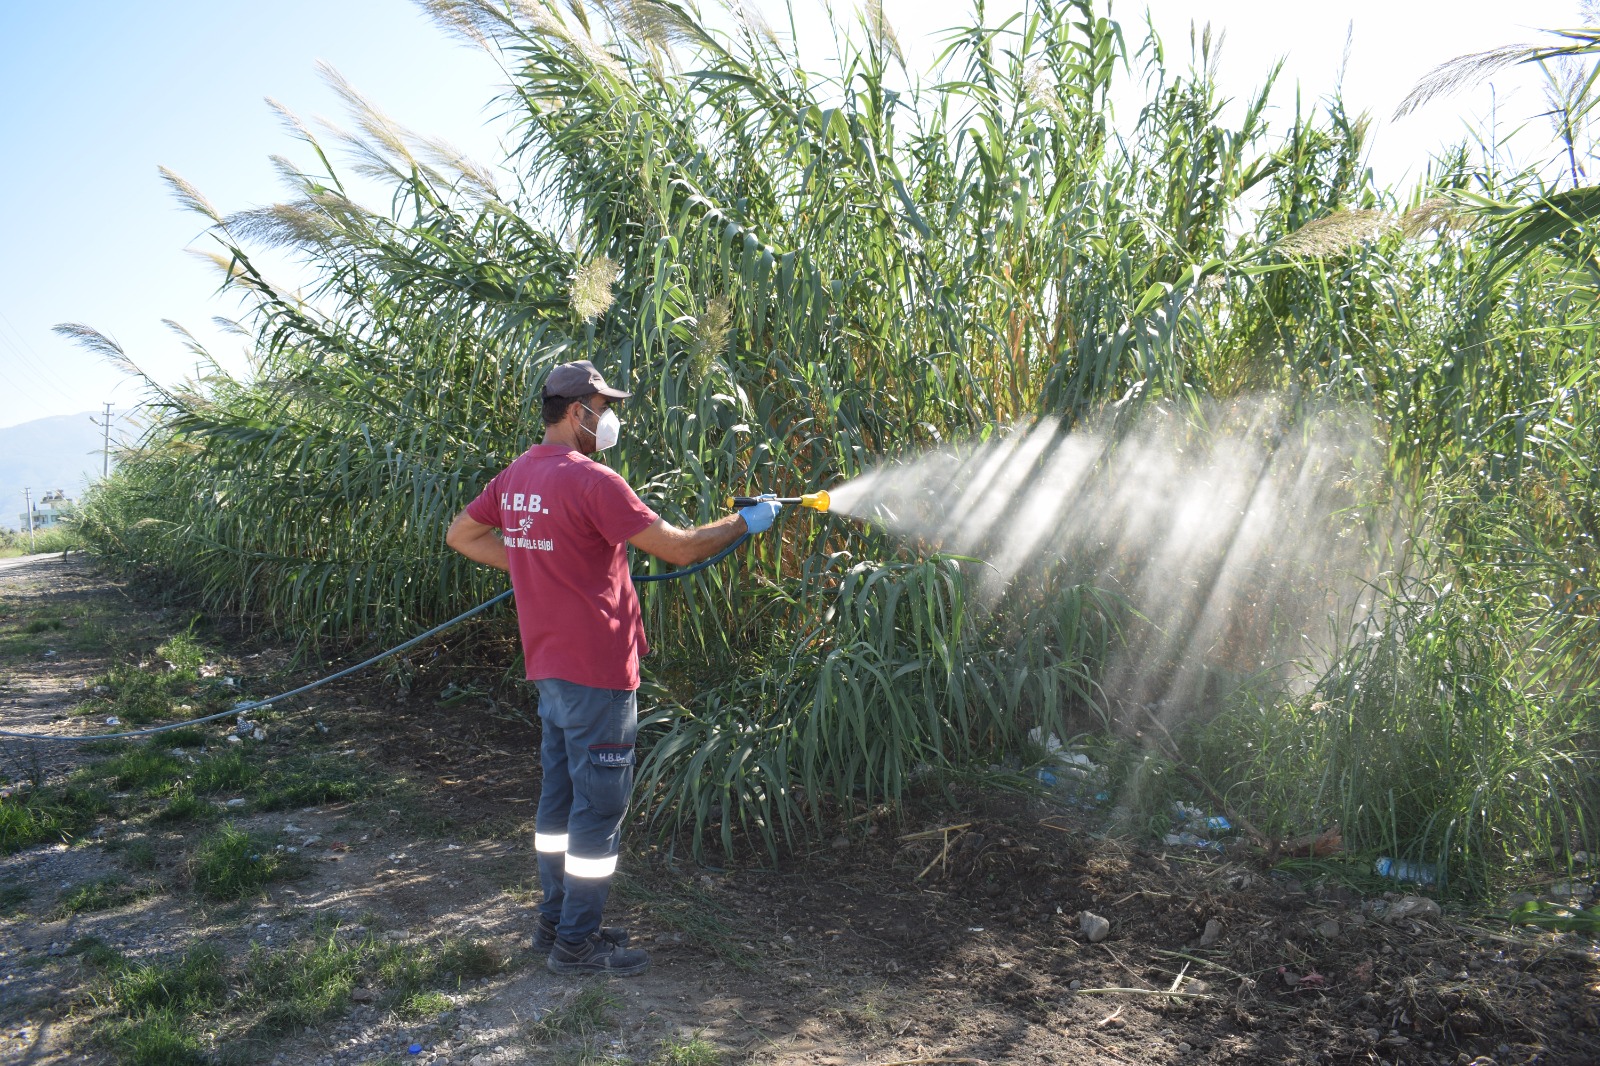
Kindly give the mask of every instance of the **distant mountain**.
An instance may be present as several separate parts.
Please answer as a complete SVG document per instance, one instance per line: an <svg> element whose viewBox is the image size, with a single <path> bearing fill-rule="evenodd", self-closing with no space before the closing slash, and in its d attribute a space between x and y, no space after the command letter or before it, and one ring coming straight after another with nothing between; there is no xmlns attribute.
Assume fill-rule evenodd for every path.
<svg viewBox="0 0 1600 1066"><path fill-rule="evenodd" d="M25 525L18 516L25 512L24 486L30 488L36 502L44 492L62 488L71 498L80 498L91 477L98 477L101 469L102 429L92 421L100 417L100 411L87 411L81 414L48 417L0 429L0 527L18 529Z"/></svg>

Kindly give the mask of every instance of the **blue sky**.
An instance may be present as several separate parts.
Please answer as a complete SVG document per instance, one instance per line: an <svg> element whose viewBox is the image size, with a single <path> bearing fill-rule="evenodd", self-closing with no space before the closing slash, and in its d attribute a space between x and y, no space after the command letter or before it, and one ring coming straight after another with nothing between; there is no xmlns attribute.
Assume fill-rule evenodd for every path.
<svg viewBox="0 0 1600 1066"><path fill-rule="evenodd" d="M202 217L179 209L157 172L164 165L189 180L226 212L270 202L282 193L267 156L298 151L263 99L269 95L302 114L342 118L337 101L317 75L316 60L327 59L361 90L419 129L444 133L479 159L496 156L497 137L485 124L500 72L485 55L442 34L412 5L398 0L273 0L249 5L225 0L142 0L138 4L55 0L48 4L0 4L0 135L10 161L0 172L0 201L8 205L8 241L0 270L0 425L93 408L108 400L123 408L139 400L138 386L49 331L55 322L82 321L116 338L139 364L164 381L193 371L194 360L160 320L172 317L216 344L228 364L238 366L238 338L222 338L208 326L211 315L237 313L233 300L214 298L216 270L183 250L205 229Z"/></svg>
<svg viewBox="0 0 1600 1066"><path fill-rule="evenodd" d="M168 383L194 371L194 358L160 320L172 317L194 331L228 367L243 369L242 341L211 328L210 317L237 313L230 299L215 298L215 270L184 250L202 234L204 220L177 207L157 173L163 164L188 179L225 212L268 203L282 192L267 156L301 152L263 101L269 95L305 116L343 117L337 100L315 71L318 59L330 61L361 91L408 127L452 141L476 159L498 164L503 127L493 103L501 73L486 55L442 33L409 0L270 0L248 5L226 0L56 0L48 4L0 3L0 130L9 164L0 169L0 199L8 208L7 244L0 258L0 426L112 404L122 410L142 397L136 382L49 332L55 322L82 321L114 337L153 376ZM1224 89L1243 96L1278 57L1288 56L1283 106L1292 108L1295 82L1313 99L1330 89L1341 63L1347 28L1354 26L1345 97L1378 118L1371 162L1383 179L1421 172L1430 151L1462 134L1464 118L1488 113L1488 90L1450 99L1396 125L1386 119L1411 85L1436 63L1465 52L1533 37L1533 29L1578 23L1576 0L1504 3L1351 0L1341 5L1305 5L1263 0L1152 0L1152 16L1179 56L1192 18L1226 32L1222 69ZM937 46L928 33L963 20L970 5L954 0L883 0L914 69L925 65ZM1527 116L1540 102L1525 75L1499 81L1499 112ZM1131 38L1140 37L1143 5L1119 1L1114 11ZM818 27L817 4L795 0L801 27ZM781 30L789 25L780 4L765 0L770 20ZM822 40L802 37L801 52L815 65ZM1013 3L989 0L990 17Z"/></svg>

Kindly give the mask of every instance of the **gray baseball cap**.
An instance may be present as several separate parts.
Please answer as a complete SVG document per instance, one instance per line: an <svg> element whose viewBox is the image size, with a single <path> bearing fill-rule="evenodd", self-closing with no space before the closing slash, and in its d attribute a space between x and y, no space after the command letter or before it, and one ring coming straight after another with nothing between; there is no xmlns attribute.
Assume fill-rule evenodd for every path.
<svg viewBox="0 0 1600 1066"><path fill-rule="evenodd" d="M561 397L579 397L597 393L612 399L626 399L632 395L628 392L615 389L608 386L599 372L589 360L581 360L558 365L552 369L545 382L542 394L544 398Z"/></svg>

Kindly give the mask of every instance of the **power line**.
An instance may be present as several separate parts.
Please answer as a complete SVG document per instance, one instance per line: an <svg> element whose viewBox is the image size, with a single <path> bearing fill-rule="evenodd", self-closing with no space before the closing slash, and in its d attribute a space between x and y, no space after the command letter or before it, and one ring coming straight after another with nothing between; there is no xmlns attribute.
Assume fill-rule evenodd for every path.
<svg viewBox="0 0 1600 1066"><path fill-rule="evenodd" d="M36 386L41 385L55 392L65 399L76 400L75 395L61 384L57 377L46 369L45 365L33 351L22 334L4 312L0 309L0 320L10 331L10 338L0 333L0 338L10 350L14 358L11 366L33 379Z"/></svg>
<svg viewBox="0 0 1600 1066"><path fill-rule="evenodd" d="M54 379L42 373L21 356L21 352L14 341L4 335L0 335L0 342L11 357L6 360L9 369L20 376L23 387L18 390L24 394L31 393L37 395L46 391L52 392L67 400L77 399Z"/></svg>

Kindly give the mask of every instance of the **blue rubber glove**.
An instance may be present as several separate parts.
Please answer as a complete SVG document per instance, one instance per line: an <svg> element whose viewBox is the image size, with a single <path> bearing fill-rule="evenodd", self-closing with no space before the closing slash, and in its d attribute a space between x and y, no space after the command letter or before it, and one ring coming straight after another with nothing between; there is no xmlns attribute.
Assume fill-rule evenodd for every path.
<svg viewBox="0 0 1600 1066"><path fill-rule="evenodd" d="M740 509L737 513L744 519L749 535L759 534L769 529L783 506L776 501L775 494L767 493L758 498L758 502L750 506Z"/></svg>

